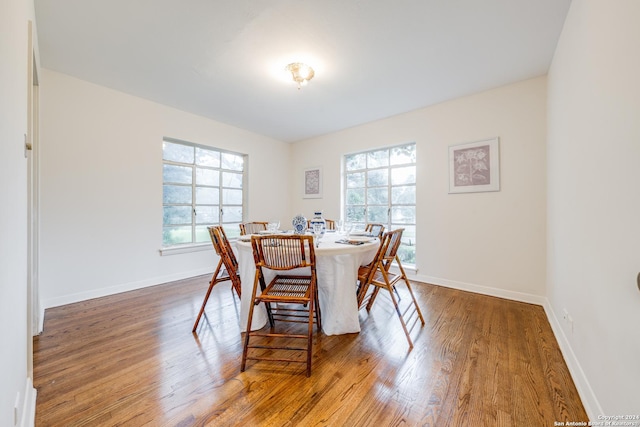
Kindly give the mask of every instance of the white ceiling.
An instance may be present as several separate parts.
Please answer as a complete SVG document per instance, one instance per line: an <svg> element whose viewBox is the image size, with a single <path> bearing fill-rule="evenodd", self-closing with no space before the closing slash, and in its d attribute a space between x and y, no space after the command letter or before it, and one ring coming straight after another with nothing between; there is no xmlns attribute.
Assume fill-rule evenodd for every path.
<svg viewBox="0 0 640 427"><path fill-rule="evenodd" d="M302 140L517 81L546 74L571 0L176 0L35 0L41 66L287 142ZM287 63L303 60L317 71L309 85L298 91L293 81L281 79Z"/></svg>

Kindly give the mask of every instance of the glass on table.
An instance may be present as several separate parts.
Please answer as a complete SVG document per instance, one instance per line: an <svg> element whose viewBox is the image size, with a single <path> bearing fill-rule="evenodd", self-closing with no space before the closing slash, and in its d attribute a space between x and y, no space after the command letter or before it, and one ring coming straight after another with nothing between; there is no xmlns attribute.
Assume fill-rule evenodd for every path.
<svg viewBox="0 0 640 427"><path fill-rule="evenodd" d="M267 230L273 232L279 230L280 224L280 222L276 220L272 220L268 222L267 226Z"/></svg>
<svg viewBox="0 0 640 427"><path fill-rule="evenodd" d="M319 246L321 237L322 237L323 231L323 224L319 223L314 223L313 226L313 233L315 238L316 246L317 247Z"/></svg>

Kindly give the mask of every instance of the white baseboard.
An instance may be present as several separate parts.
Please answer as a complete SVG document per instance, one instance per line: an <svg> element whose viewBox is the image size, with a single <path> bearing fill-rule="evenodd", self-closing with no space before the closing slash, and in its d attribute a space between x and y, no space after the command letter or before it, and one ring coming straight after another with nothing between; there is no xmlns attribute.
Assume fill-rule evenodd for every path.
<svg viewBox="0 0 640 427"><path fill-rule="evenodd" d="M588 380L582 368L560 323L556 314L553 310L549 300L545 298L544 309L563 356L586 411L588 416L591 421L598 421L598 416L604 413Z"/></svg>
<svg viewBox="0 0 640 427"><path fill-rule="evenodd" d="M156 277L140 281L127 283L73 294L42 300L42 307L41 318L44 322L44 311L45 309L92 299L143 288L156 285L206 274L213 273L213 269L208 267L201 269L178 273L170 275Z"/></svg>
<svg viewBox="0 0 640 427"><path fill-rule="evenodd" d="M544 306L546 298L540 295L538 295L490 287L469 283L462 282L422 275L412 275L408 273L409 279L417 281L455 289L467 291L484 295L492 296L516 301L534 304Z"/></svg>
<svg viewBox="0 0 640 427"><path fill-rule="evenodd" d="M16 425L22 427L34 427L35 423L36 402L37 390L33 387L32 378L27 378L24 392L23 393L24 399L22 403L22 409L18 421Z"/></svg>
<svg viewBox="0 0 640 427"><path fill-rule="evenodd" d="M598 420L597 416L603 414L602 409L578 360L568 340L548 299L543 296L495 288L420 275L412 275L408 273L409 278L418 282L427 283L450 288L522 302L543 306L544 310L564 359L582 402L588 417L591 421Z"/></svg>

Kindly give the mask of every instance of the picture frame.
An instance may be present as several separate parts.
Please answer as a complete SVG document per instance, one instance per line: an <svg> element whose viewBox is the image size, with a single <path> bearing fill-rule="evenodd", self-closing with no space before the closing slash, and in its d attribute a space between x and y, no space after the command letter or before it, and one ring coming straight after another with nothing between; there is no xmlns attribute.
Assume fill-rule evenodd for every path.
<svg viewBox="0 0 640 427"><path fill-rule="evenodd" d="M454 145L449 145L449 194L461 193L484 192L489 192L500 191L499 137L489 139L473 142Z"/></svg>
<svg viewBox="0 0 640 427"><path fill-rule="evenodd" d="M323 180L321 167L312 167L304 170L303 191L303 198L323 198L323 186L322 182Z"/></svg>

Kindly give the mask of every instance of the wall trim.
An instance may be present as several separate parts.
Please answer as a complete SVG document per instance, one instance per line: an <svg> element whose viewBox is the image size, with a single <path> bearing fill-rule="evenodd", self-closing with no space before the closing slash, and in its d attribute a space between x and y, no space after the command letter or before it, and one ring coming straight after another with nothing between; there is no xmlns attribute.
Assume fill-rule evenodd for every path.
<svg viewBox="0 0 640 427"><path fill-rule="evenodd" d="M53 298L42 299L42 319L44 319L44 311L45 309L59 306L111 295L134 290L157 285L207 274L212 274L214 270L210 267L209 267L163 276L155 277L139 281L121 284L114 286L106 287L85 292L76 293Z"/></svg>
<svg viewBox="0 0 640 427"><path fill-rule="evenodd" d="M598 421L598 416L604 413L594 392L565 333L553 309L549 300L545 297L544 309L568 368L586 411L588 416L591 421Z"/></svg>
<svg viewBox="0 0 640 427"><path fill-rule="evenodd" d="M604 413L571 345L547 297L537 295L489 287L475 284L453 281L445 279L421 275L415 275L408 274L409 280L471 292L479 294L503 298L515 301L529 303L542 306L569 371L590 421L598 420L598 416Z"/></svg>
<svg viewBox="0 0 640 427"><path fill-rule="evenodd" d="M470 283L456 281L429 276L419 275L412 275L408 273L409 279L424 283L427 283L450 288L491 296L528 303L544 306L546 299L544 296L498 288L491 287Z"/></svg>
<svg viewBox="0 0 640 427"><path fill-rule="evenodd" d="M33 387L32 378L27 378L23 394L24 398L22 407L21 416L16 425L23 427L35 427L35 422L36 404L37 390Z"/></svg>

